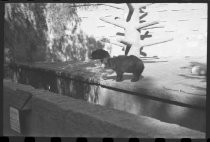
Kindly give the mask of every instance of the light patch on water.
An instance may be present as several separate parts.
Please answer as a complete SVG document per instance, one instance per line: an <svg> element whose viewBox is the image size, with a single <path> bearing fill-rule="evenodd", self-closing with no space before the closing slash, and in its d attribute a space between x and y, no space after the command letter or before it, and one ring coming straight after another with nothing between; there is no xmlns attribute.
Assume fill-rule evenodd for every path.
<svg viewBox="0 0 210 142"><path fill-rule="evenodd" d="M99 98L99 102L97 102L101 105L105 105L108 99L106 93L107 95L107 89L100 87L99 90L99 94L100 94Z"/></svg>
<svg viewBox="0 0 210 142"><path fill-rule="evenodd" d="M130 102L130 107L127 108L130 108L126 110L127 112L138 115L140 111L140 104ZM133 101L134 101L134 100L133 99Z"/></svg>
<svg viewBox="0 0 210 142"><path fill-rule="evenodd" d="M181 107L173 105L168 105L167 112L168 110L168 115L172 118L178 120L179 120L186 117L185 113L187 112L186 108ZM176 118L173 117L177 116L176 117ZM171 113L172 112L174 113Z"/></svg>

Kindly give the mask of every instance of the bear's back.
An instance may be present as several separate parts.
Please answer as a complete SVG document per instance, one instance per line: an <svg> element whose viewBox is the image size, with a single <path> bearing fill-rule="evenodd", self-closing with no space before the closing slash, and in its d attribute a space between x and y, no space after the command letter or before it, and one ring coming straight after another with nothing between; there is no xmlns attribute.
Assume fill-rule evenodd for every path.
<svg viewBox="0 0 210 142"><path fill-rule="evenodd" d="M115 57L110 59L111 64L110 64L113 69L117 71L132 73L133 72L137 72L135 71L141 69L139 68L144 68L143 62L137 57L133 55L127 56L121 55L117 57Z"/></svg>

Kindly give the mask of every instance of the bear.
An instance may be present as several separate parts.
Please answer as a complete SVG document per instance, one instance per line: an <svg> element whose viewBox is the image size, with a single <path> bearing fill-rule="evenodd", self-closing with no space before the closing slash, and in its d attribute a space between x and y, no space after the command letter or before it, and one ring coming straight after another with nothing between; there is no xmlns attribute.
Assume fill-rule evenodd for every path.
<svg viewBox="0 0 210 142"><path fill-rule="evenodd" d="M132 77L131 82L135 82L138 81L145 67L143 61L137 57L133 55L128 56L122 55L119 56L111 58L105 58L102 63L104 68L107 69L111 69L115 71L117 75L116 80L118 82L123 81L123 73L133 73L133 79Z"/></svg>
<svg viewBox="0 0 210 142"><path fill-rule="evenodd" d="M109 58L110 56L108 52L103 49L98 49L94 51L93 51L90 58L91 59L95 60L96 59L100 59L102 63L104 58Z"/></svg>

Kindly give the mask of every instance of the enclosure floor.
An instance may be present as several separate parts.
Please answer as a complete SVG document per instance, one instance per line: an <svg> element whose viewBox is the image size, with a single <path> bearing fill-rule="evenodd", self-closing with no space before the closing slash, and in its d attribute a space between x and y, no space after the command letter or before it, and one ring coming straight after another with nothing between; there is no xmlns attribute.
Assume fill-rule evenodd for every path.
<svg viewBox="0 0 210 142"><path fill-rule="evenodd" d="M192 66L195 65L199 65L204 68L206 68L206 64L203 59L205 58L203 57L198 57L174 58L164 57L166 58L154 59L156 60L147 59L143 59L145 66L145 68L141 78L138 82L131 82L130 79L132 78L132 74L126 73L124 75L124 79L125 80L120 83L125 83L128 85L141 86L141 88L150 89L159 87L163 89L179 93L183 93L192 95L205 96L206 94L206 76L202 76L194 75L191 72ZM114 73L110 75L108 75L107 79L111 81L114 81L116 74Z"/></svg>

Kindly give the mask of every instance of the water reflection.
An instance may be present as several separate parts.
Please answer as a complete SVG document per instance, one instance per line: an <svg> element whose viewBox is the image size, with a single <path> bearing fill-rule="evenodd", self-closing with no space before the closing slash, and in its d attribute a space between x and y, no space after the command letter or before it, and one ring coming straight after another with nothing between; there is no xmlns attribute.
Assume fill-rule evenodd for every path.
<svg viewBox="0 0 210 142"><path fill-rule="evenodd" d="M205 131L206 124L205 119L205 111L195 110L197 109L192 109L175 105L164 103L158 101L147 99L134 95L130 95L125 93L119 92L118 92L104 88L101 87L100 89L99 104L108 107L128 112L134 114L139 115L143 115L155 118L165 122L178 124L182 126L201 131Z"/></svg>

